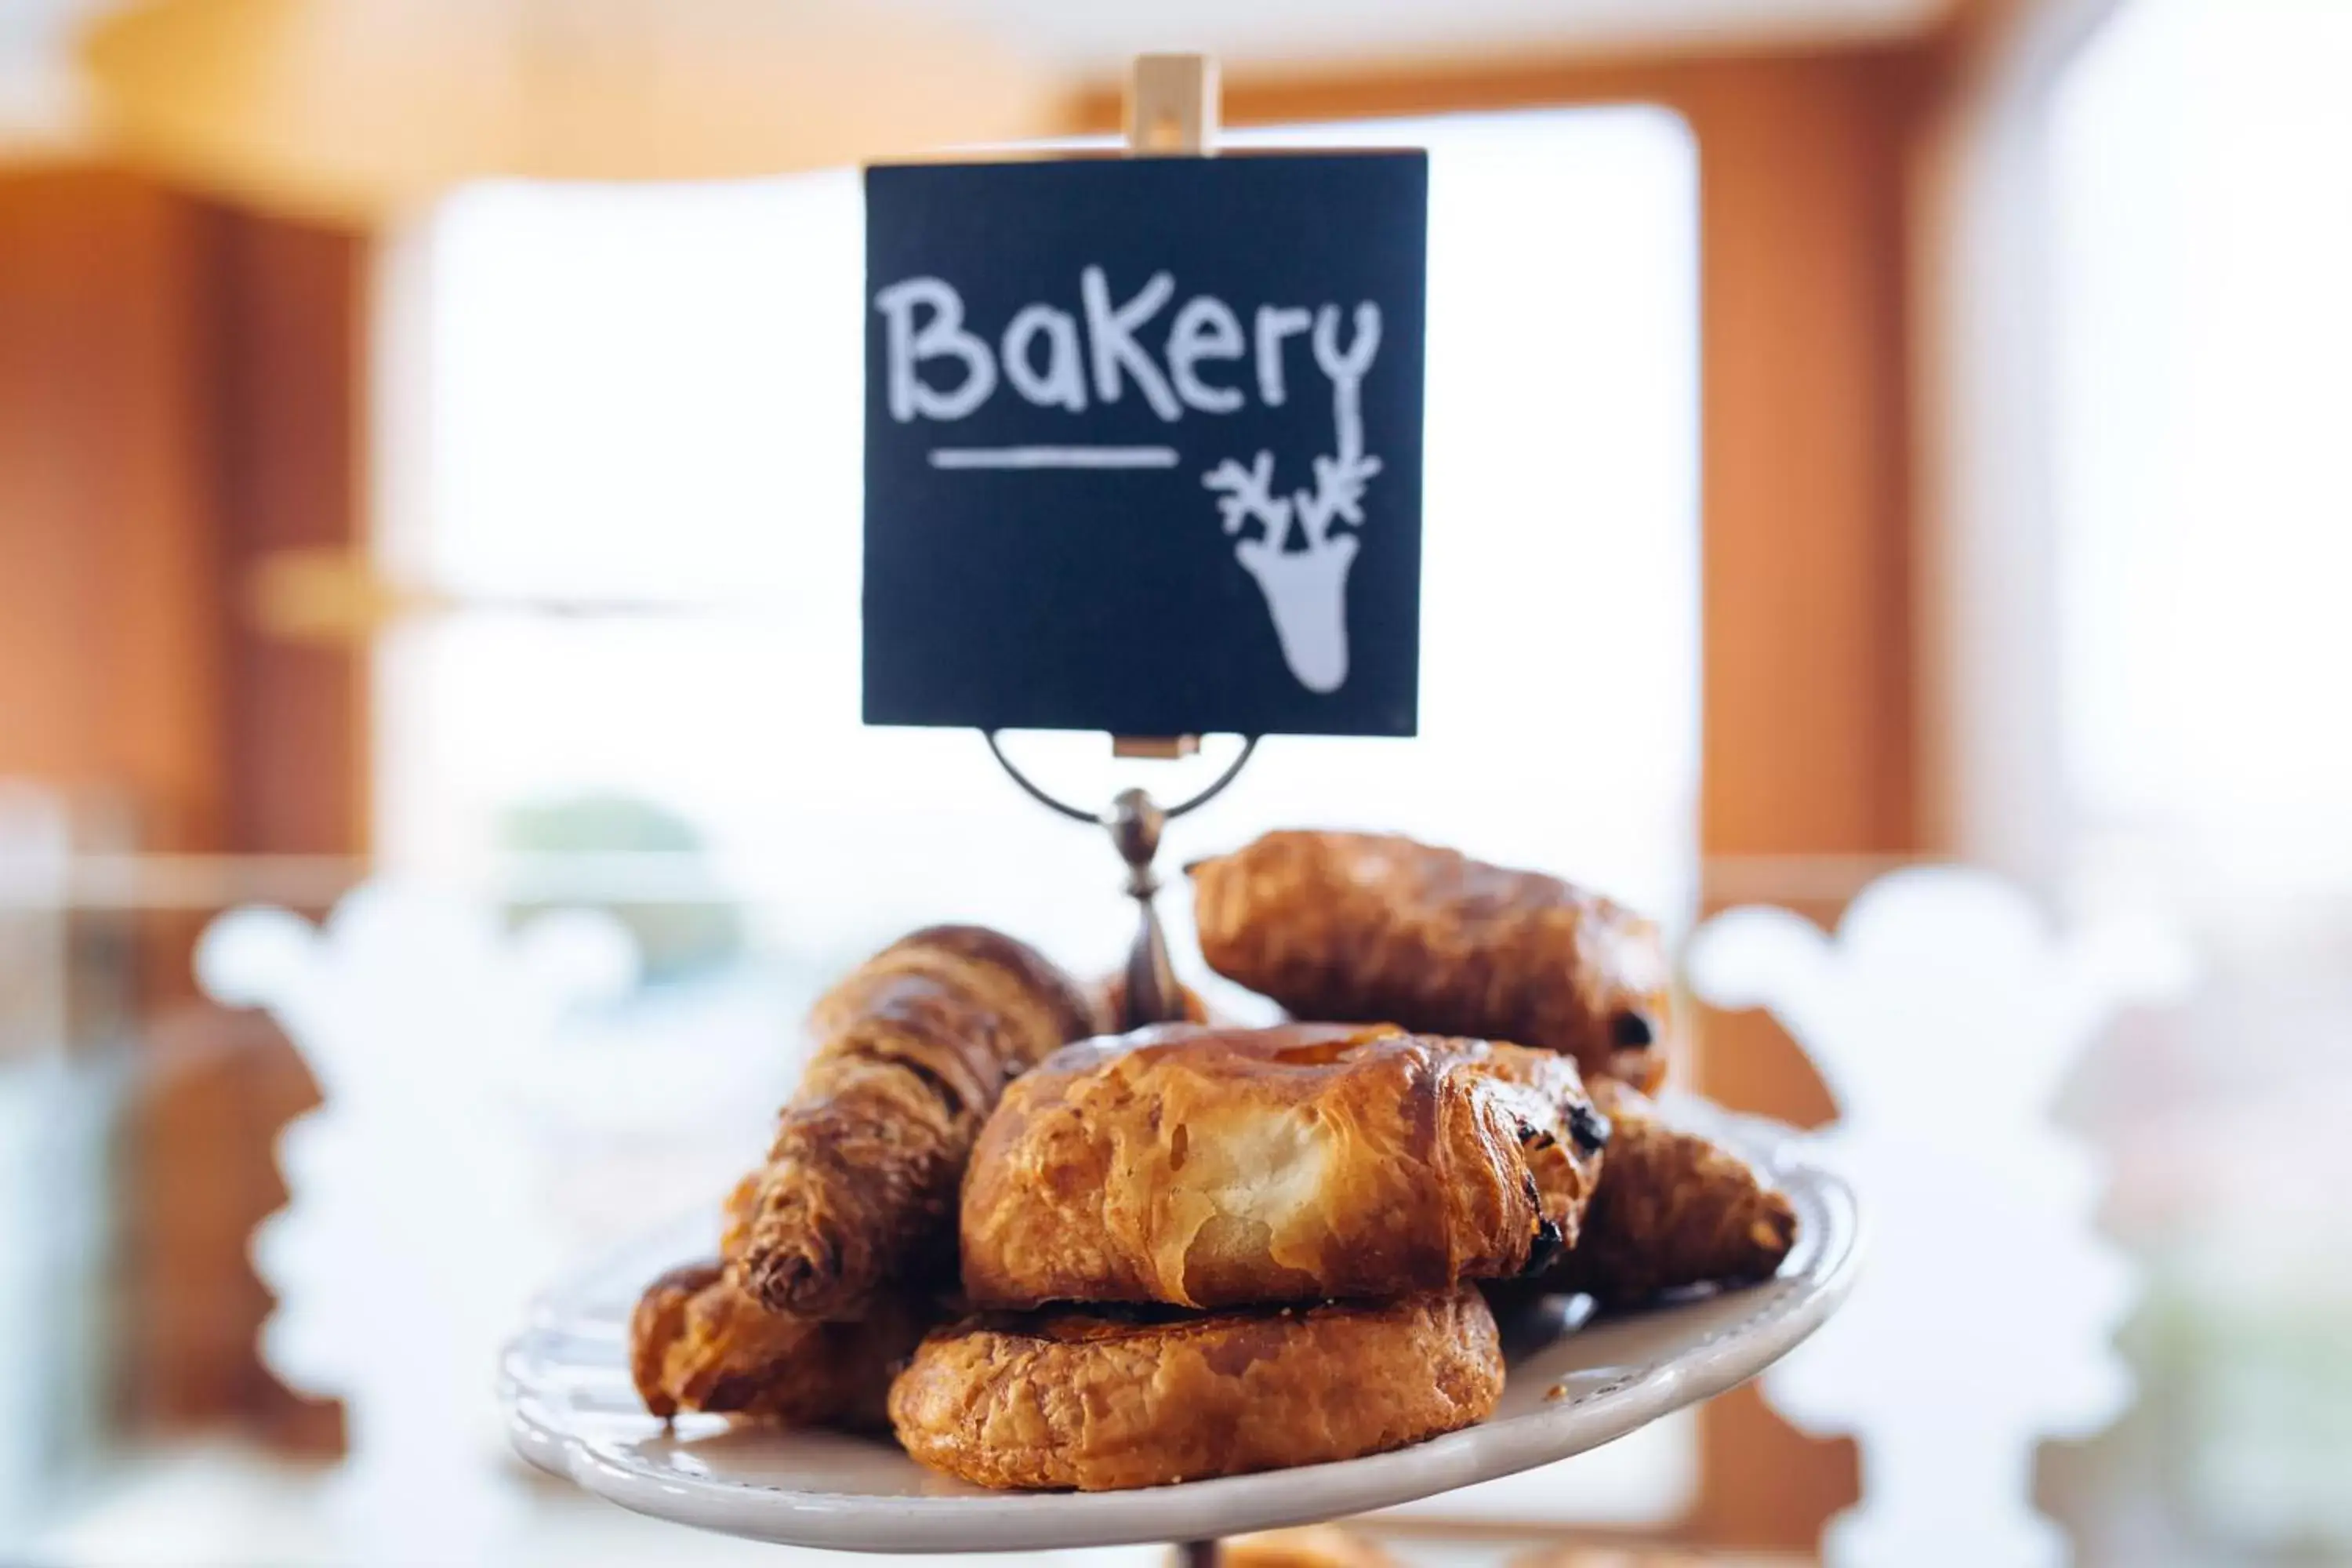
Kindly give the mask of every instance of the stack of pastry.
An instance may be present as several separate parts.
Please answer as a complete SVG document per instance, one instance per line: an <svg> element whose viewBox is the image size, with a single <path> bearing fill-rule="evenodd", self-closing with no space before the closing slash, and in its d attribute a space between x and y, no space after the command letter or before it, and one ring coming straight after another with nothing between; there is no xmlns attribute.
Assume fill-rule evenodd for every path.
<svg viewBox="0 0 2352 1568"><path fill-rule="evenodd" d="M962 1285L979 1317L928 1337L888 1398L897 1436L924 1463L984 1485L1095 1489L1150 1485L1351 1457L1407 1444L1483 1419L1499 1397L1505 1372L1493 1316L1474 1283L1546 1268L1578 1232L1606 1133L1570 1061L1549 1053L1371 1026L1300 1024L1255 1031L1177 1024L1066 1048L1013 1084L976 1147L962 1196Z"/></svg>
<svg viewBox="0 0 2352 1568"><path fill-rule="evenodd" d="M820 1048L765 1163L731 1199L719 1260L657 1280L632 1324L634 1367L649 1410L726 1410L790 1422L871 1423L885 1405L898 1438L921 1462L986 1486L1091 1489L1150 1485L1377 1453L1476 1422L1495 1408L1506 1371L1484 1289L1585 1290L1615 1306L1688 1285L1767 1277L1791 1245L1792 1212L1735 1157L1657 1120L1648 1100L1670 1058L1664 961L1648 922L1554 879L1493 868L1398 837L1284 832L1193 868L1202 952L1213 968L1278 1002L1297 1022L1256 1031L1182 1023L1084 1041L1115 995L1089 1002L1044 959L1012 939L966 927L923 931L877 955L818 1006Z"/></svg>

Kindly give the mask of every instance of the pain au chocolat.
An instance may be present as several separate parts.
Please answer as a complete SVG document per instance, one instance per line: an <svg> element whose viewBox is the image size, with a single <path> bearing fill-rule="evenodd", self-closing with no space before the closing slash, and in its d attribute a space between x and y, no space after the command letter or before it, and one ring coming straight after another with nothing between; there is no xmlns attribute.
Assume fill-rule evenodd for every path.
<svg viewBox="0 0 2352 1568"><path fill-rule="evenodd" d="M1494 866L1396 835L1288 830L1270 833L1234 852L1190 865L1202 954L1214 971L1277 1002L1296 1018L1393 1022L1412 1030L1510 1041L1572 1055L1589 1078L1613 1077L1654 1091L1666 1070L1669 973L1656 928L1647 919L1554 877Z"/></svg>
<svg viewBox="0 0 2352 1568"><path fill-rule="evenodd" d="M1699 1284L1744 1284L1771 1278L1793 1247L1798 1233L1792 1205L1740 1156L1694 1132L1669 1126L1646 1098L1628 1087L1604 1082L1594 1092L1613 1125L1610 1150L1577 1250L1561 1258L1542 1281L1547 1289L1589 1292L1606 1306L1635 1305L1664 1292Z"/></svg>
<svg viewBox="0 0 2352 1568"><path fill-rule="evenodd" d="M1239 1030L1172 1024L1067 1047L1013 1082L975 1147L961 1205L965 1297L977 1308L1029 1308L1054 1301L1162 1303L1194 1308L1401 1295L1538 1271L1574 1240L1608 1134L1570 1060L1545 1051L1409 1034L1392 1027L1307 1025Z"/></svg>

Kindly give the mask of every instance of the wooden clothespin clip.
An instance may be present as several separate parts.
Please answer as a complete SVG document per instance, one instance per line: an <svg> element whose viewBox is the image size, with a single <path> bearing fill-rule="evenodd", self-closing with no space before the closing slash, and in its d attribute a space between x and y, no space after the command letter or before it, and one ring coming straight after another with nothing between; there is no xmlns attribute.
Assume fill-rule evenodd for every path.
<svg viewBox="0 0 2352 1568"><path fill-rule="evenodd" d="M1212 57L1195 54L1141 55L1134 60L1127 107L1126 132L1129 155L1213 155L1220 120L1220 86L1217 64Z"/></svg>

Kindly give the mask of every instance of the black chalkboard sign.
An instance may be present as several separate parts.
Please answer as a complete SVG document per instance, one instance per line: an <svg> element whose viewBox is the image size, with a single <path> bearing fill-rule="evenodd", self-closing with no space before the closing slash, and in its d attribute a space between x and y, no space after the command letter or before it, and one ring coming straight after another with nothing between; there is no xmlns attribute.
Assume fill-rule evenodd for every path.
<svg viewBox="0 0 2352 1568"><path fill-rule="evenodd" d="M867 171L864 716L867 723L1102 730L1132 736L1213 732L1411 735L1417 723L1426 155L1402 151L872 167Z"/></svg>

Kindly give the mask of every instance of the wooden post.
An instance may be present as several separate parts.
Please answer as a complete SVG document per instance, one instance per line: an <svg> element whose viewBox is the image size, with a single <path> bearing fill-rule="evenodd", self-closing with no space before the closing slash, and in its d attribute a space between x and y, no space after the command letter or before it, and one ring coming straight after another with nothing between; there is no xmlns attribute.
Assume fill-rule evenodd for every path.
<svg viewBox="0 0 2352 1568"><path fill-rule="evenodd" d="M1113 736L1112 741L1113 755L1118 758L1137 758L1151 760L1176 760L1197 753L1200 741L1196 734L1171 737L1139 737Z"/></svg>

